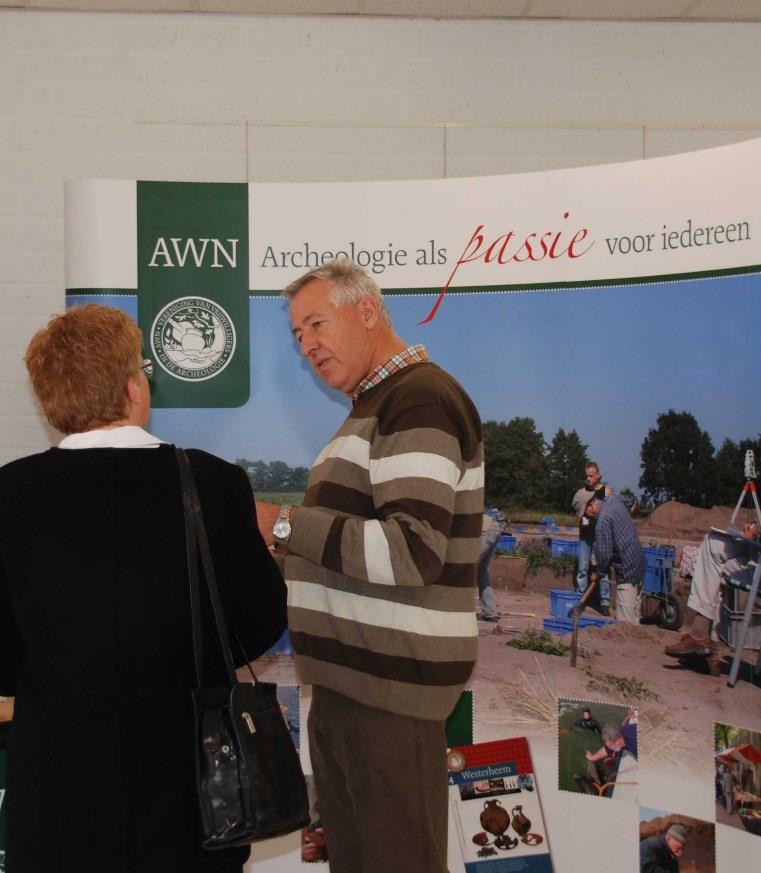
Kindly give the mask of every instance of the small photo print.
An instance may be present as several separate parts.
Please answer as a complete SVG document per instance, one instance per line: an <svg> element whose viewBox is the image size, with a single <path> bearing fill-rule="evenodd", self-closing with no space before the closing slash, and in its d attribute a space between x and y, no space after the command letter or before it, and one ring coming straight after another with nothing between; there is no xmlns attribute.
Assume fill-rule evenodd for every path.
<svg viewBox="0 0 761 873"><path fill-rule="evenodd" d="M477 797L500 796L516 793L520 793L522 789L517 775L506 778L488 779L462 782L458 787L461 799L465 800Z"/></svg>
<svg viewBox="0 0 761 873"><path fill-rule="evenodd" d="M716 722L714 726L714 749L716 822L744 830L751 834L761 837L761 733L736 726Z"/></svg>
<svg viewBox="0 0 761 873"><path fill-rule="evenodd" d="M638 712L634 708L610 703L560 698L558 703L558 788L562 790L636 803L638 799L639 778L638 771Z"/></svg>
<svg viewBox="0 0 761 873"><path fill-rule="evenodd" d="M300 685L277 685L277 698L291 737L297 750L300 748L300 726L301 722L300 709Z"/></svg>
<svg viewBox="0 0 761 873"><path fill-rule="evenodd" d="M662 873L666 871L688 871L692 873L716 873L714 824L687 816L646 807L641 807L640 812L639 837L640 873Z"/></svg>
<svg viewBox="0 0 761 873"><path fill-rule="evenodd" d="M448 718L445 727L447 748L472 744L474 740L474 703L472 690L465 690L461 694L452 712Z"/></svg>
<svg viewBox="0 0 761 873"><path fill-rule="evenodd" d="M309 810L310 820L308 826L302 829L301 858L302 863L328 862L328 851L319 811L319 806L314 783L314 778L310 773L305 776L309 801Z"/></svg>

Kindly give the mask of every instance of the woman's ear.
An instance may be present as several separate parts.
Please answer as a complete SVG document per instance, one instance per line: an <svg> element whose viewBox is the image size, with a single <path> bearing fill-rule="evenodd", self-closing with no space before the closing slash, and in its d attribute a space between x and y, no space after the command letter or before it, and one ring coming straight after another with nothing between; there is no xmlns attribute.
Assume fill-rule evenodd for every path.
<svg viewBox="0 0 761 873"><path fill-rule="evenodd" d="M140 389L137 380L134 376L130 376L127 381L126 392L129 406L131 407L139 404L141 399Z"/></svg>

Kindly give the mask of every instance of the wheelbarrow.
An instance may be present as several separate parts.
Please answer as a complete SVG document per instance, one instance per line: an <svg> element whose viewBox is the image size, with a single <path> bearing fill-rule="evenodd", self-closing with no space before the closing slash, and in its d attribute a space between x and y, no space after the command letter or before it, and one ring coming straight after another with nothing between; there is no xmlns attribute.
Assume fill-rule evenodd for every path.
<svg viewBox="0 0 761 873"><path fill-rule="evenodd" d="M673 591L673 574L675 555L675 550L672 546L644 548L646 570L641 594L642 600L642 614L651 622L666 630L679 630L684 620L684 607L682 601Z"/></svg>

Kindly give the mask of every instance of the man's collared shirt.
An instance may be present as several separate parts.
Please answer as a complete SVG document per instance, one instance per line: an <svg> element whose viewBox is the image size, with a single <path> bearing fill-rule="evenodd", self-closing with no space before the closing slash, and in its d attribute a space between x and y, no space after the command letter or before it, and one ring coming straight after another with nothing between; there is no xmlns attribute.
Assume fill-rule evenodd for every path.
<svg viewBox="0 0 761 873"><path fill-rule="evenodd" d="M621 500L616 495L609 495L600 505L595 528L594 552L597 560L598 570L602 573L607 573L613 561L620 566L619 583L628 583L641 585L645 574L645 560L639 536L627 509Z"/></svg>
<svg viewBox="0 0 761 873"><path fill-rule="evenodd" d="M415 344L408 347L382 364L360 381L351 394L352 401L355 405L359 397L363 392L379 384L386 378L412 364L429 362L430 358L423 344Z"/></svg>

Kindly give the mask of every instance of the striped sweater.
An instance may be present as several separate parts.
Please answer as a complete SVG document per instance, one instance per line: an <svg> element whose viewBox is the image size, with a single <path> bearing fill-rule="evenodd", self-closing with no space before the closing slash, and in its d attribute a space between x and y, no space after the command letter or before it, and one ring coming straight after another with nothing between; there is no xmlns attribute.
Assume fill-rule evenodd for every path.
<svg viewBox="0 0 761 873"><path fill-rule="evenodd" d="M476 652L477 628L474 612L474 587L480 544L483 503L483 449L478 412L460 385L433 363L419 363L405 367L363 393L335 436L322 451L312 467L304 503L295 518L284 569L289 591L289 625L302 681L335 690L368 706L423 719L447 718L472 670Z"/></svg>

